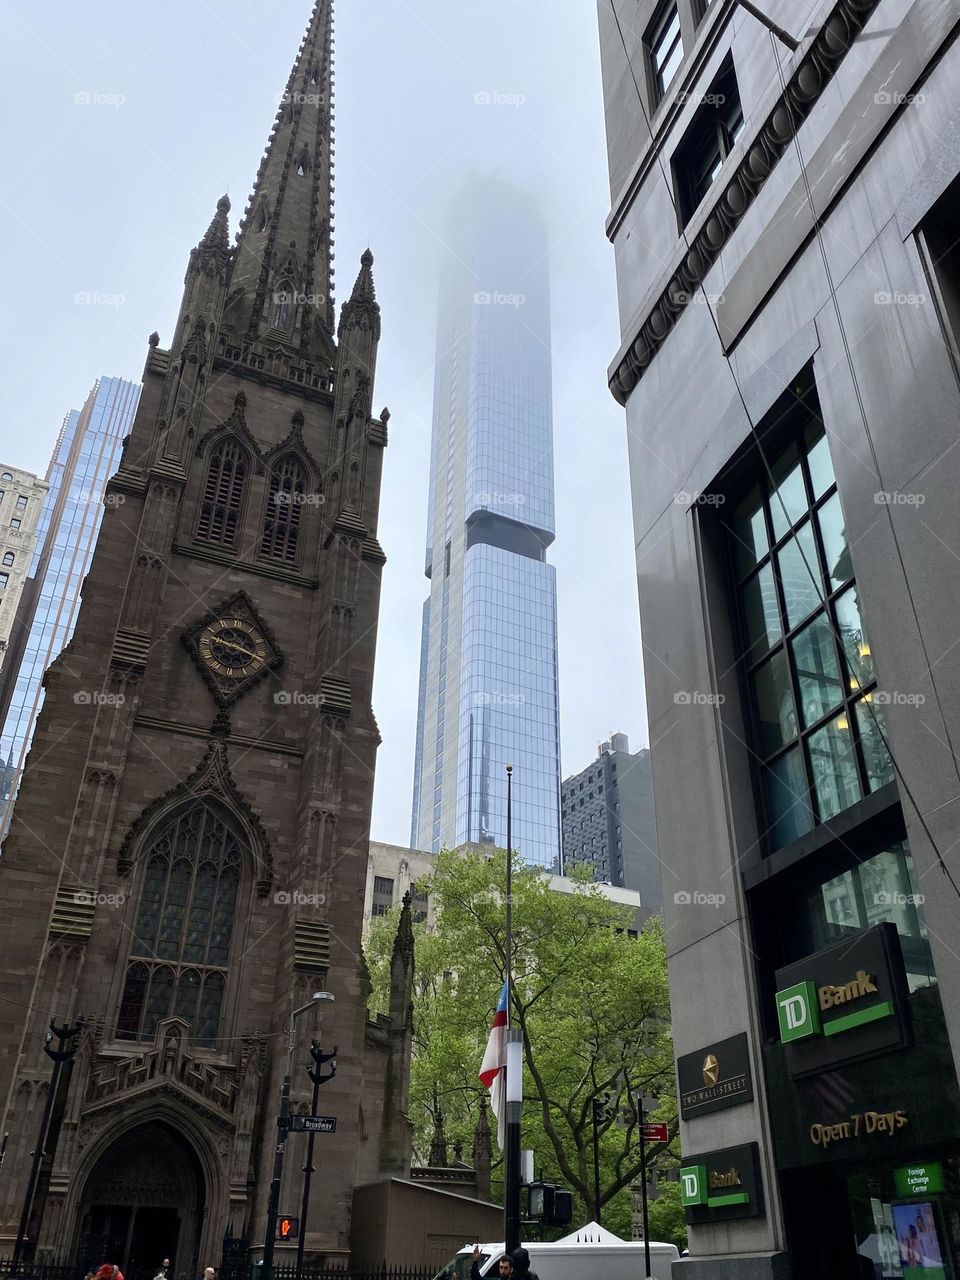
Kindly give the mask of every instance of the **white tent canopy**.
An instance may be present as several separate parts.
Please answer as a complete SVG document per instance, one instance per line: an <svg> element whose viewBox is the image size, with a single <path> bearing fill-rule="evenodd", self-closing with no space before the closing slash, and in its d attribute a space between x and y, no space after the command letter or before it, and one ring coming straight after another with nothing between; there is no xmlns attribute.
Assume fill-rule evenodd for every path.
<svg viewBox="0 0 960 1280"><path fill-rule="evenodd" d="M555 1243L568 1245L577 1244L611 1244L616 1245L628 1243L595 1221L591 1221Z"/></svg>

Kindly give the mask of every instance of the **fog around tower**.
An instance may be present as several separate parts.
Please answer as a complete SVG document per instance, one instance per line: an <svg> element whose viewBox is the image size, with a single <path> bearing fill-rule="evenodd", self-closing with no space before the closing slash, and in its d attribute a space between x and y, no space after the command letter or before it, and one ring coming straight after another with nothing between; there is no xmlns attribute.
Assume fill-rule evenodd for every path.
<svg viewBox="0 0 960 1280"><path fill-rule="evenodd" d="M392 410L378 535L386 553L374 706L381 733L372 835L397 844L408 842L412 786L438 287L450 202L465 180L490 175L529 190L548 224L557 538L548 557L557 570L562 771L580 771L610 730L628 731L635 749L647 742L623 415L606 389L606 368L619 343L612 250L602 229L609 208L595 7L591 0L558 0L550 5L501 0L466 7L440 0L339 0L336 21L336 301L339 309L364 247L371 246L384 323L374 405ZM149 332L170 340L187 260L224 190L232 199L231 232L235 233L310 5L308 0L172 0L160 9L103 0L93 9L57 4L52 12L15 0L0 15L8 128L0 223L8 247L8 303L1 321L6 374L0 392L0 458L5 462L43 473L65 413L81 404L98 375L140 378Z"/></svg>

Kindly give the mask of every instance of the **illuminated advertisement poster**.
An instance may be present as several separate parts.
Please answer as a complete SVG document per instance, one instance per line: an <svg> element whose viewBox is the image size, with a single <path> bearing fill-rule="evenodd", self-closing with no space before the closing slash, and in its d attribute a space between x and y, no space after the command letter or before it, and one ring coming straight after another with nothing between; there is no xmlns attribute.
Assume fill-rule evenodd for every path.
<svg viewBox="0 0 960 1280"><path fill-rule="evenodd" d="M933 1203L928 1202L915 1202L907 1204L893 1204L892 1211L894 1228L900 1253L903 1280L946 1280L947 1274L944 1264Z"/></svg>

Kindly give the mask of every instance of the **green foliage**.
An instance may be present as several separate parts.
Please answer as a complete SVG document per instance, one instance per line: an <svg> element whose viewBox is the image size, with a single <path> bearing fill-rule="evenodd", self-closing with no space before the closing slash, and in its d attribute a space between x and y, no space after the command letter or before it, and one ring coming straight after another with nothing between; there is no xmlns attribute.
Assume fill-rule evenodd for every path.
<svg viewBox="0 0 960 1280"><path fill-rule="evenodd" d="M591 881L588 868L574 870L575 893L551 891L548 877L514 859L513 875L514 977L513 1021L522 1032L525 1058L523 1145L534 1149L537 1174L575 1191L575 1220L596 1217L593 1165L593 1102L602 1103L600 1124L601 1201L605 1225L629 1238L630 1183L639 1172L636 1095L649 1093L660 1098L654 1116L677 1128L665 953L660 922L653 918L636 939L626 933L635 926L632 909L610 902ZM453 853L441 852L429 884L438 920L434 933L417 926L411 1114L415 1128L415 1158L426 1162L438 1110L442 1111L448 1146L460 1142L469 1163L481 1098L487 1097L477 1075L504 976L504 902L505 854ZM389 915L374 924L366 952L373 985L371 1011L383 1012L389 991L389 956L396 923ZM652 1168L676 1167L676 1142L647 1153Z"/></svg>
<svg viewBox="0 0 960 1280"><path fill-rule="evenodd" d="M679 1183L666 1182L661 1184L657 1198L649 1202L648 1211L651 1239L674 1244L682 1251L687 1245L687 1225L681 1200Z"/></svg>

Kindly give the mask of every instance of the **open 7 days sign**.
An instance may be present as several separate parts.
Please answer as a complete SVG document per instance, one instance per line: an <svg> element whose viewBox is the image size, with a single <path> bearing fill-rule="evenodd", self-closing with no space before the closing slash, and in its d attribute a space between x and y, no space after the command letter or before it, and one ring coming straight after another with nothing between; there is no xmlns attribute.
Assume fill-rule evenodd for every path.
<svg viewBox="0 0 960 1280"><path fill-rule="evenodd" d="M905 1045L905 980L899 940L895 927L887 922L777 972L776 1007L781 1041L788 1047L787 1058L791 1076L803 1075L831 1067L838 1062Z"/></svg>

